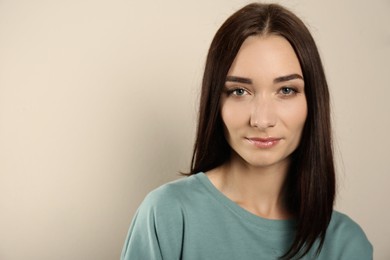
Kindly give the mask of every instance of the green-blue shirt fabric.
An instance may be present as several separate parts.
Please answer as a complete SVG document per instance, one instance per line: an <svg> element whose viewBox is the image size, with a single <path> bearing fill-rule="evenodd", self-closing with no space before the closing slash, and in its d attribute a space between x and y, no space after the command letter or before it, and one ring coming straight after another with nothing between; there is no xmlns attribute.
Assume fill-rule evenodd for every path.
<svg viewBox="0 0 390 260"><path fill-rule="evenodd" d="M294 220L270 220L259 217L242 208L229 199L216 189L203 172L166 184L149 193L139 208L131 224L121 257L122 260L174 260L178 259L191 260L229 260L276 259L285 253L292 241L294 234ZM318 259L335 260L340 259L363 260L372 259L373 255L372 246L361 228L347 216L334 210L327 232L325 241L320 255L315 257L315 246L304 259Z"/></svg>

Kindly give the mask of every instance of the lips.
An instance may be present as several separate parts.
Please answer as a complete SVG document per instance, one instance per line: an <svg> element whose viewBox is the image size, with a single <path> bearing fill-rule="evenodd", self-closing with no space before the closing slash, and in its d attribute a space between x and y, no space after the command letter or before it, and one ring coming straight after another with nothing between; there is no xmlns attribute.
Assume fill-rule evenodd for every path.
<svg viewBox="0 0 390 260"><path fill-rule="evenodd" d="M268 137L266 138L246 138L246 140L253 145L258 148L263 148L263 149L267 148L271 148L275 146L280 142L281 138Z"/></svg>

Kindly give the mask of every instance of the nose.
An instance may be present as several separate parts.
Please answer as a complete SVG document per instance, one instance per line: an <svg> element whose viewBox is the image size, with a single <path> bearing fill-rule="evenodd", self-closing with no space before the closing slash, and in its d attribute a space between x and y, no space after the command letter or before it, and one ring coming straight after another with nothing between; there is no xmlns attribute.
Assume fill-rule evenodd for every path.
<svg viewBox="0 0 390 260"><path fill-rule="evenodd" d="M276 125L277 120L276 113L273 101L263 97L260 97L255 100L253 100L253 104L251 113L250 118L250 125L251 127L255 127L261 130L264 130L268 128L273 127Z"/></svg>

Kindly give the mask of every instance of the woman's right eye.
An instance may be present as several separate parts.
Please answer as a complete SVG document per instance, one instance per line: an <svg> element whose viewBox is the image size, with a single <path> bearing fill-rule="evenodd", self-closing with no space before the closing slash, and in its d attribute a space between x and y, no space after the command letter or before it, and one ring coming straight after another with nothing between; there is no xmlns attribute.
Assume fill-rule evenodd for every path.
<svg viewBox="0 0 390 260"><path fill-rule="evenodd" d="M241 88L236 88L238 89L231 90L228 92L230 96L231 95L238 96L242 96L248 93L247 92L245 89Z"/></svg>

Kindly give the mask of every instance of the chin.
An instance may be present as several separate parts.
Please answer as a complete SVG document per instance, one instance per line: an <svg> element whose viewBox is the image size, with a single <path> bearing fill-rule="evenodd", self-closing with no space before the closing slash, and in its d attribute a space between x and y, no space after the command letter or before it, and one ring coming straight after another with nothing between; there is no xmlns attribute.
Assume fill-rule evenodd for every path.
<svg viewBox="0 0 390 260"><path fill-rule="evenodd" d="M281 166L287 164L289 161L289 156L275 156L275 154L269 154L269 157L264 154L255 156L253 154L249 155L250 156L236 154L241 164L244 164L245 167L257 168L261 169L262 168L267 168L277 166Z"/></svg>
<svg viewBox="0 0 390 260"><path fill-rule="evenodd" d="M279 163L281 163L282 162L273 158L242 158L242 163L249 167L260 168L266 168L271 166L276 165Z"/></svg>

